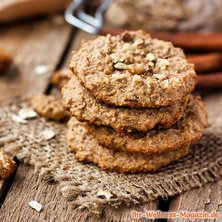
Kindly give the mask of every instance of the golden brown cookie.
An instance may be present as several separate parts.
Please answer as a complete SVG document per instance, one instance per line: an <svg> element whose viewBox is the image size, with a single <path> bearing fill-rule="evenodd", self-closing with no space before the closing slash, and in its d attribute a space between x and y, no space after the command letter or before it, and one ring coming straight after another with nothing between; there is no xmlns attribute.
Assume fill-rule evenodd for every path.
<svg viewBox="0 0 222 222"><path fill-rule="evenodd" d="M62 91L63 96L63 100L65 108L80 121L85 121L99 125L110 126L115 130L119 132L126 131L124 132L139 131L147 132L148 130L153 128L157 125L166 128L168 128L179 120L182 116L187 104L188 96L172 106L168 106L159 108L142 108L138 109L125 107L120 107L110 106L98 101L92 96L90 92L85 89L79 82L76 76L74 74L72 78L67 85L65 85Z"/></svg>
<svg viewBox="0 0 222 222"><path fill-rule="evenodd" d="M204 105L200 97L193 97L191 96L187 107L185 111L185 116L169 129L155 129L151 130L146 133L139 133L141 132L133 133L120 133L116 132L111 128L103 126L87 125L87 127L91 134L98 140L99 144L107 147L107 148L124 151L133 152L133 153L138 152L149 154L168 152L176 149L185 145L193 143L200 139L202 135L203 130L207 125L207 114L205 110Z"/></svg>
<svg viewBox="0 0 222 222"><path fill-rule="evenodd" d="M46 117L45 118L57 121L64 120L68 118L69 117L69 113L65 110L61 101L57 100L54 96L44 95L39 95L35 96L32 96L30 100L32 108L38 113L42 116Z"/></svg>
<svg viewBox="0 0 222 222"><path fill-rule="evenodd" d="M63 69L56 71L52 76L51 80L51 84L59 89L62 89L63 86L66 85L69 80L70 80L71 72L69 69Z"/></svg>
<svg viewBox="0 0 222 222"><path fill-rule="evenodd" d="M172 43L150 38L150 35L142 31L136 31L132 32L126 32L116 36L99 36L94 40L83 43L79 51L74 52L70 67L74 74L76 74L82 85L90 91L95 98L111 105L135 107L153 107L168 106L174 104L183 98L191 92L195 86L196 76L193 66L188 63L182 50L178 48L173 47Z"/></svg>
<svg viewBox="0 0 222 222"><path fill-rule="evenodd" d="M189 153L189 145L183 146L173 151L161 154L147 155L142 154L138 153L130 153L121 151L117 151L105 148L98 144L97 140L87 131L86 127L86 123L79 122L78 120L73 117L70 120L68 124L68 144L71 150L76 153L77 160L81 161L94 163L104 170L114 170L121 173L126 172L132 173L139 172L146 172L155 171L162 167L167 165L172 162L179 159Z"/></svg>

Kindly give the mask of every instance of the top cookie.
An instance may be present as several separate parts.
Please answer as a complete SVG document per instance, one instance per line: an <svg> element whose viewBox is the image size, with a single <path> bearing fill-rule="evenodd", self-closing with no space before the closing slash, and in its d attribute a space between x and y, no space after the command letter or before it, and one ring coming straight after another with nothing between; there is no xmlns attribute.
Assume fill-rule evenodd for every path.
<svg viewBox="0 0 222 222"><path fill-rule="evenodd" d="M74 52L70 67L73 73L77 75L82 85L86 88L99 100L111 105L137 107L155 107L172 105L192 91L195 85L196 75L192 65L188 63L182 50L174 47L171 43L151 38L150 35L142 31L132 31L123 33L117 36L99 36L94 40L83 43L83 44L78 52Z"/></svg>

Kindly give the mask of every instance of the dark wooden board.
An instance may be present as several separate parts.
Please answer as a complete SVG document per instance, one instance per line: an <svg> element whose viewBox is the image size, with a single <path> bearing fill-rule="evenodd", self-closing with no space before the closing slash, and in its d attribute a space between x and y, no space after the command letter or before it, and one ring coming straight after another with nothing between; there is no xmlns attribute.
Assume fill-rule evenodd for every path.
<svg viewBox="0 0 222 222"><path fill-rule="evenodd" d="M35 94L40 94L47 88L50 76L60 60L71 34L71 27L64 23L61 23L54 19L49 19L17 25L7 28L2 28L0 32L0 47L13 55L14 64L11 70L6 74L0 76L0 87L1 91L0 100L0 104L6 103L16 98L14 97L21 96L26 97ZM35 67L40 65L45 65L50 68L51 71L42 75L35 75Z"/></svg>
<svg viewBox="0 0 222 222"><path fill-rule="evenodd" d="M33 172L33 167L21 164L17 172L16 176L0 212L0 221L10 222L11 221L38 222L42 221L59 222L75 222L73 221L80 222L92 222L96 221L101 222L116 221L123 221L125 222L130 221L130 212L133 208L133 210L151 209L156 210L158 206L153 202L149 203L142 207L133 207L131 208L123 207L116 209L109 207L105 210L103 215L100 217L92 216L94 217L88 217L80 214L73 210L69 205L65 198L63 198L56 188L55 182L47 182L47 180L37 177ZM39 213L31 208L29 206L29 201L35 200L42 204L44 207L43 211Z"/></svg>

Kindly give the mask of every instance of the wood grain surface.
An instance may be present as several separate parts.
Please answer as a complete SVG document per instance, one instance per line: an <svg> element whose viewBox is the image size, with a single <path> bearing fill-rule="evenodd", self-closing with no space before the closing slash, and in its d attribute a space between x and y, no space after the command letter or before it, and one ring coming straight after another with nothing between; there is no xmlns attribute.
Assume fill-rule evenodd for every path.
<svg viewBox="0 0 222 222"><path fill-rule="evenodd" d="M65 23L61 24L53 19L31 22L14 26L2 28L0 32L0 48L2 48L6 51L12 54L15 62L8 73L0 76L0 86L1 92L5 94L0 96L0 104L11 101L16 97L21 96L26 97L34 94L38 94L44 92L48 85L48 81L53 71L57 66L60 60L70 36L71 30L70 26L66 25ZM40 65L46 66L49 70L46 74L38 75L35 72L35 68Z"/></svg>

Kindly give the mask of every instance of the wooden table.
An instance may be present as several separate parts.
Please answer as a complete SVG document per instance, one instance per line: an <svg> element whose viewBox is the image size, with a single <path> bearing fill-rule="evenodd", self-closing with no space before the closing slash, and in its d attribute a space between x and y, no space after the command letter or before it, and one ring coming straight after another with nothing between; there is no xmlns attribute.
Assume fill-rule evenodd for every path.
<svg viewBox="0 0 222 222"><path fill-rule="evenodd" d="M118 209L107 208L100 218L93 217L85 218L80 218L78 214L74 213L72 209L69 209L66 201L56 189L54 182L47 182L43 181L34 174L33 167L20 163L16 172L8 181L0 181L0 200L1 204L0 221L7 222L15 222L19 221L30 222L47 222L96 221L106 222L109 221L131 221L129 213L132 209L163 210L168 211L180 211L184 210L191 211L213 211L222 212L222 179L215 183L208 184L201 188L193 189L180 195L164 200L158 200L142 206L128 208L124 206ZM0 27L0 47L13 54L15 63L10 72L5 75L0 76L0 102L1 106L13 101L19 96L25 97L36 94L45 93L57 94L57 91L50 86L49 80L52 72L42 75L36 75L33 68L39 65L45 65L50 66L51 70L57 70L65 66L69 63L71 51L78 48L82 38L87 39L94 37L81 31L74 30L58 17L45 18L27 22L19 23L6 27ZM217 116L222 116L222 90L215 92L202 92L206 102L210 117ZM28 204L32 200L37 200L44 206L44 210L39 213L30 208ZM173 221L190 221L188 220L178 220ZM222 218L214 221L222 221ZM196 221L205 221L203 220L193 220Z"/></svg>

